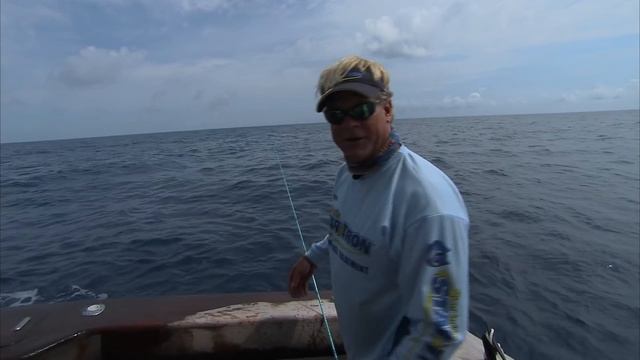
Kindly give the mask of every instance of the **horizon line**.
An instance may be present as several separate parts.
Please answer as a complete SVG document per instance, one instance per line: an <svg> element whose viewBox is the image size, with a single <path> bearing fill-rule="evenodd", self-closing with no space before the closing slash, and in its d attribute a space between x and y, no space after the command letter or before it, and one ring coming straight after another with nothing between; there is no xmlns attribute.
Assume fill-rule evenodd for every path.
<svg viewBox="0 0 640 360"><path fill-rule="evenodd" d="M306 125L321 124L325 122L303 122L301 123L290 123L262 125L220 127L182 130L172 130L152 132L129 133L78 137L50 139L36 140L25 140L5 142L0 141L0 145L45 142L65 141L74 140L95 139L99 138L118 137L145 135L150 135L175 133L214 130L235 129L249 128L272 127L299 125ZM396 121L410 120L460 118L479 117L497 117L512 116L535 115L548 115L571 114L609 112L640 111L640 108L632 109L603 110L585 111L548 112L536 113L519 113L497 114L471 115L450 115L440 116L414 117L398 118Z"/></svg>

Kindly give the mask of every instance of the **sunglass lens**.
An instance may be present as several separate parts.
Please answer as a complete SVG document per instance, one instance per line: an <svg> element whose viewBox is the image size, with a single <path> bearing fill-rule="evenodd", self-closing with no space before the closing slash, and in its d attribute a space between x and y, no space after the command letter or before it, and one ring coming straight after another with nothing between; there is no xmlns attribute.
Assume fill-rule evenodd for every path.
<svg viewBox="0 0 640 360"><path fill-rule="evenodd" d="M336 125L340 125L343 121L346 116L349 116L354 119L359 121L363 121L368 119L375 111L376 104L372 102L367 102L360 104L347 111L341 110L328 110L324 112L325 117L330 124Z"/></svg>
<svg viewBox="0 0 640 360"><path fill-rule="evenodd" d="M365 120L369 118L372 114L375 107L376 106L372 103L367 102L359 105L355 107L351 110L350 115L354 118L358 120Z"/></svg>
<svg viewBox="0 0 640 360"><path fill-rule="evenodd" d="M324 113L326 120L330 123L335 125L339 125L343 120L345 116L343 112L338 110L333 110L335 111L325 111Z"/></svg>

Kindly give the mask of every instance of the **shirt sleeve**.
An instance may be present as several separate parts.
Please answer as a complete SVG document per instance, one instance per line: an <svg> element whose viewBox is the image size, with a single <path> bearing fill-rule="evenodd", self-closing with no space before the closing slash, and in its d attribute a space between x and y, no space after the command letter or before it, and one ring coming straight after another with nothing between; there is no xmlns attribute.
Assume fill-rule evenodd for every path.
<svg viewBox="0 0 640 360"><path fill-rule="evenodd" d="M402 295L402 304L407 312L399 323L389 358L394 359L449 359L462 342L466 333L468 320L468 233L469 223L467 219L451 215L424 216L409 224L401 240L397 251L399 264L398 284Z"/></svg>
<svg viewBox="0 0 640 360"><path fill-rule="evenodd" d="M319 263L321 257L327 256L328 250L328 239L329 235L327 234L323 239L323 240L313 243L311 247L307 251L305 255L316 265Z"/></svg>

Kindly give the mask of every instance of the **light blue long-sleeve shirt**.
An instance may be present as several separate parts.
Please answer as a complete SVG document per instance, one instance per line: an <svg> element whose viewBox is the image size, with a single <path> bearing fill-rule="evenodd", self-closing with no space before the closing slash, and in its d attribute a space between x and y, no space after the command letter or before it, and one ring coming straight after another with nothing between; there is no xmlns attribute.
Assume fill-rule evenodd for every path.
<svg viewBox="0 0 640 360"><path fill-rule="evenodd" d="M377 170L355 180L344 166L338 171L335 188L335 203L331 211L328 238L313 245L306 254L314 262L329 252L333 291L342 336L348 356L352 359L445 359L451 356L464 337L468 320L468 215L463 201L453 182L442 172L426 160L402 146L397 153Z"/></svg>

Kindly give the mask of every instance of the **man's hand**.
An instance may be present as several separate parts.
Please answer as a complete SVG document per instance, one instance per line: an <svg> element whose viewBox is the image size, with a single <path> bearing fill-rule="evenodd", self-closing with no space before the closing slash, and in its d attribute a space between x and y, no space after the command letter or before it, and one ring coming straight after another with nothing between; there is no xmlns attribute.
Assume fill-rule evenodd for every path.
<svg viewBox="0 0 640 360"><path fill-rule="evenodd" d="M312 263L310 259L303 255L296 263L292 268L289 275L289 294L294 298L298 298L307 295L307 285L309 280L313 274L316 267L316 265Z"/></svg>

